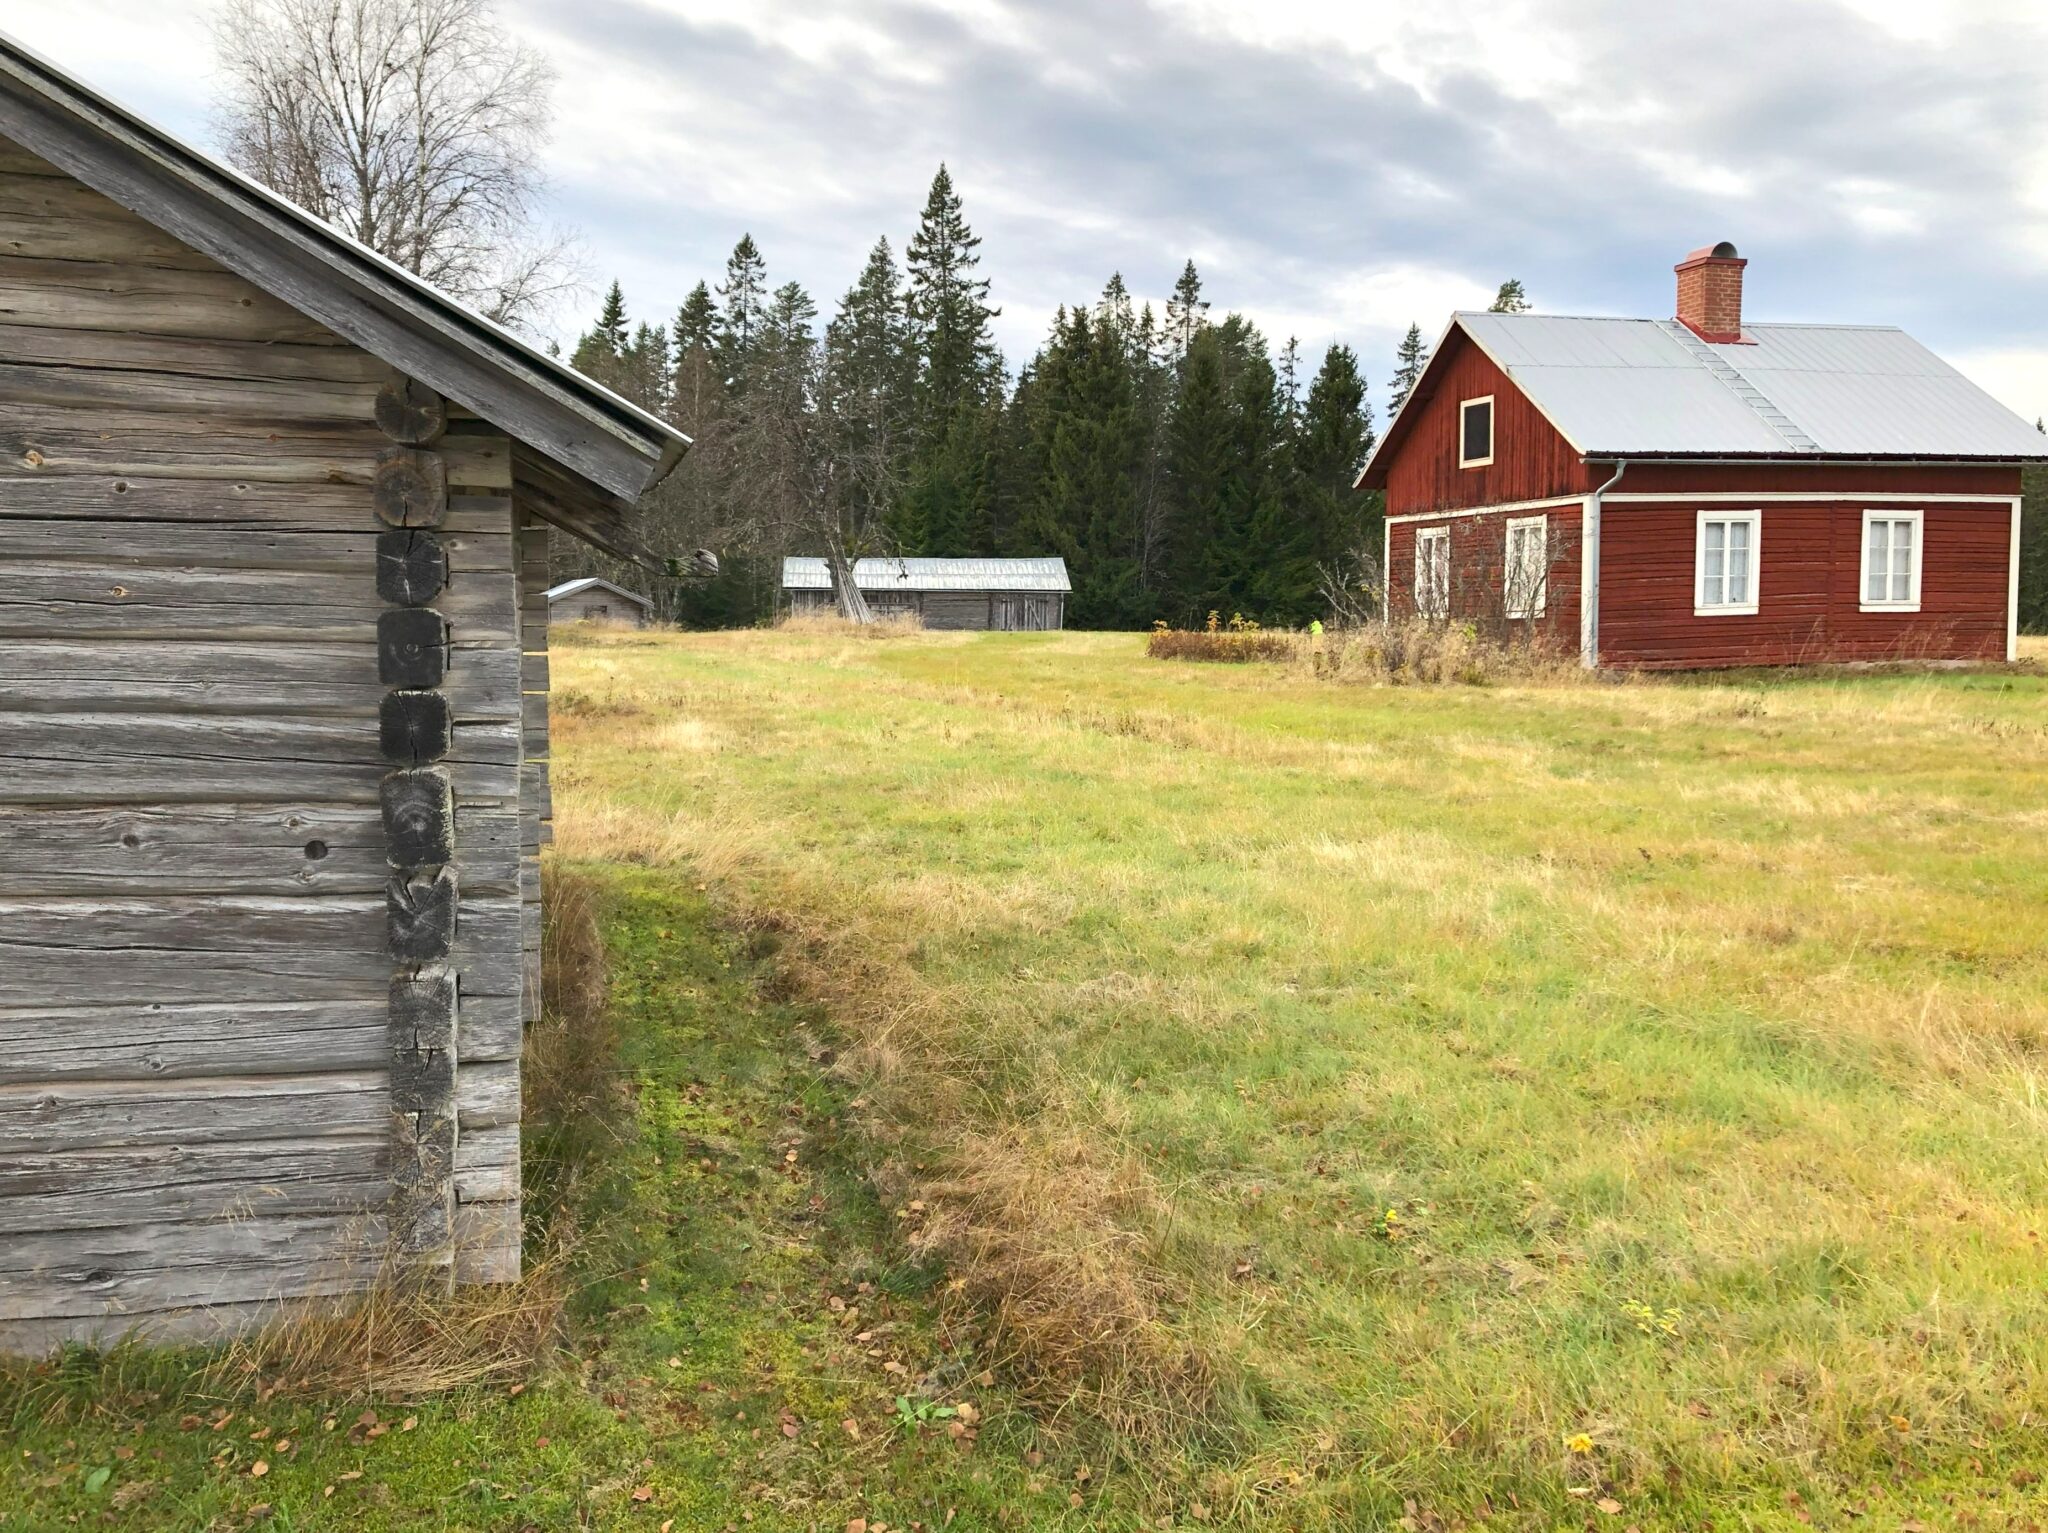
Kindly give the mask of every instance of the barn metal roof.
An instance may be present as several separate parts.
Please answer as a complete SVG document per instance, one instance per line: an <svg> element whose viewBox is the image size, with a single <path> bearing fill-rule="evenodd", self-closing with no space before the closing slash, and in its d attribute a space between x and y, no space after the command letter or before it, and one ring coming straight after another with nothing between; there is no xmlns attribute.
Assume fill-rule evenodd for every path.
<svg viewBox="0 0 2048 1533"><path fill-rule="evenodd" d="M600 577L582 577L561 583L547 590L545 594L547 601L553 602L592 588L601 588L609 591L644 608L652 608L652 602L648 597L628 590Z"/></svg>
<svg viewBox="0 0 2048 1533"><path fill-rule="evenodd" d="M1460 311L1451 321L1515 383L1576 451L1586 457L1814 457L2015 460L2048 459L2048 439L1901 330L1883 325L1744 324L1745 343L1711 344L1676 321ZM1397 416L1361 479L1371 484L1399 436Z"/></svg>
<svg viewBox="0 0 2048 1533"><path fill-rule="evenodd" d="M856 584L863 592L908 591L1071 592L1065 560L1057 557L1019 558L896 558L872 557L855 560L853 572ZM785 590L832 588L825 558L791 557L784 559L782 584Z"/></svg>
<svg viewBox="0 0 2048 1533"><path fill-rule="evenodd" d="M670 471L690 444L686 435L580 374L247 176L189 146L0 32L0 133L353 342L537 449L602 490L630 501Z"/></svg>

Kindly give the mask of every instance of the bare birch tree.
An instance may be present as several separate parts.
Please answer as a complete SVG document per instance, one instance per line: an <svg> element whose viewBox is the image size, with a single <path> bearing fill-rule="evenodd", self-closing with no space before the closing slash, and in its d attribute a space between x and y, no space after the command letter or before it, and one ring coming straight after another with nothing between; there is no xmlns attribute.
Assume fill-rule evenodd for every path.
<svg viewBox="0 0 2048 1533"><path fill-rule="evenodd" d="M549 121L552 74L541 54L507 34L484 0L225 0L214 21L221 82L217 108L228 157L238 168L390 259L502 323L529 323L576 281L571 242L542 225L539 151Z"/></svg>

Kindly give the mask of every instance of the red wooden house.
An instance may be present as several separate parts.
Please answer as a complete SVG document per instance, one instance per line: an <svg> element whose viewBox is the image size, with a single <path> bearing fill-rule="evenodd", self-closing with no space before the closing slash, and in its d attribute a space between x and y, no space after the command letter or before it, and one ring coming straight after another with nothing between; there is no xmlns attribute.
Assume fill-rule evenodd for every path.
<svg viewBox="0 0 2048 1533"><path fill-rule="evenodd" d="M1677 668L1905 658L1993 660L2014 658L2021 465L2048 458L2048 440L1901 331L1891 327L1744 323L1742 258L1724 242L1679 263L1676 319L1649 320L1458 312L1358 481L1386 492L1386 603L1394 618L1420 613L1522 630L1577 647L1587 665Z"/></svg>

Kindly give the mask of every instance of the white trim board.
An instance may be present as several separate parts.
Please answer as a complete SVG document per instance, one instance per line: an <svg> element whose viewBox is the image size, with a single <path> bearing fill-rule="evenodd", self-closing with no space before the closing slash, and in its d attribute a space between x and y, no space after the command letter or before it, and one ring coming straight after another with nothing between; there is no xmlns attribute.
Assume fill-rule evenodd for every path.
<svg viewBox="0 0 2048 1533"><path fill-rule="evenodd" d="M2008 616L2005 659L2009 664L2018 660L2018 622L2022 503L2022 497L2013 497L2011 501L2011 518L2008 560Z"/></svg>
<svg viewBox="0 0 2048 1533"><path fill-rule="evenodd" d="M1490 394L1460 400L1458 405L1457 420L1458 439L1457 444L1458 468L1465 469L1491 466L1495 459L1495 395ZM1480 405L1486 406L1487 441L1485 456L1469 458L1466 454L1467 439L1466 420L1468 411Z"/></svg>
<svg viewBox="0 0 2048 1533"><path fill-rule="evenodd" d="M1388 526L1424 521L1439 521L1481 515L1513 513L1578 505L1586 498L1582 495L1568 495L1535 500L1389 516L1383 519Z"/></svg>
<svg viewBox="0 0 2048 1533"><path fill-rule="evenodd" d="M1761 580L1763 565L1761 552L1762 514L1761 509L1728 507L1720 510L1701 509L1697 512L1695 526L1695 555L1693 585L1693 615L1697 618L1757 615L1760 610ZM1706 527L1711 521L1723 524L1745 523L1749 529L1745 574L1748 588L1746 601L1703 604L1706 552L1705 541ZM1723 587L1725 595L1727 565L1724 542Z"/></svg>
<svg viewBox="0 0 2048 1533"><path fill-rule="evenodd" d="M1858 549L1858 585L1859 611L1865 613L1896 613L1917 614L1921 609L1923 559L1925 540L1924 514L1920 509L1900 508L1868 508L1863 512ZM1872 520L1894 523L1904 522L1912 527L1907 598L1872 600L1868 594L1870 572L1869 557L1869 537Z"/></svg>
<svg viewBox="0 0 2048 1533"><path fill-rule="evenodd" d="M1991 493L1969 494L1944 493L1823 491L1806 492L1613 492L1603 498L1609 503L1644 503L1683 504L1709 502L1733 504L1843 502L1859 504L1875 502L1896 502L1908 505L1962 503L1996 504L2012 500L2009 495Z"/></svg>
<svg viewBox="0 0 2048 1533"><path fill-rule="evenodd" d="M1614 491L1603 496L1603 504L1725 504L1741 506L1782 503L1840 503L1856 504L1899 503L1904 505L2017 503L2017 497L1990 493L1979 494L1833 491L1817 492L1638 492ZM1385 523L1390 525L1561 507L1584 503L1585 495L1570 495L1480 506L1386 516Z"/></svg>

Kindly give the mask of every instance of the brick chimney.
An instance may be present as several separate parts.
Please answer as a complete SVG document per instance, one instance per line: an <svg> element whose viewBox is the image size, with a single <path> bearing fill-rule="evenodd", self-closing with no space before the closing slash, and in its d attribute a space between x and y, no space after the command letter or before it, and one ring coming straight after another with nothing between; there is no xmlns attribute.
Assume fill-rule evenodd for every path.
<svg viewBox="0 0 2048 1533"><path fill-rule="evenodd" d="M1741 343L1743 273L1746 263L1733 244L1725 241L1695 250L1674 268L1677 278L1677 319L1710 343Z"/></svg>

